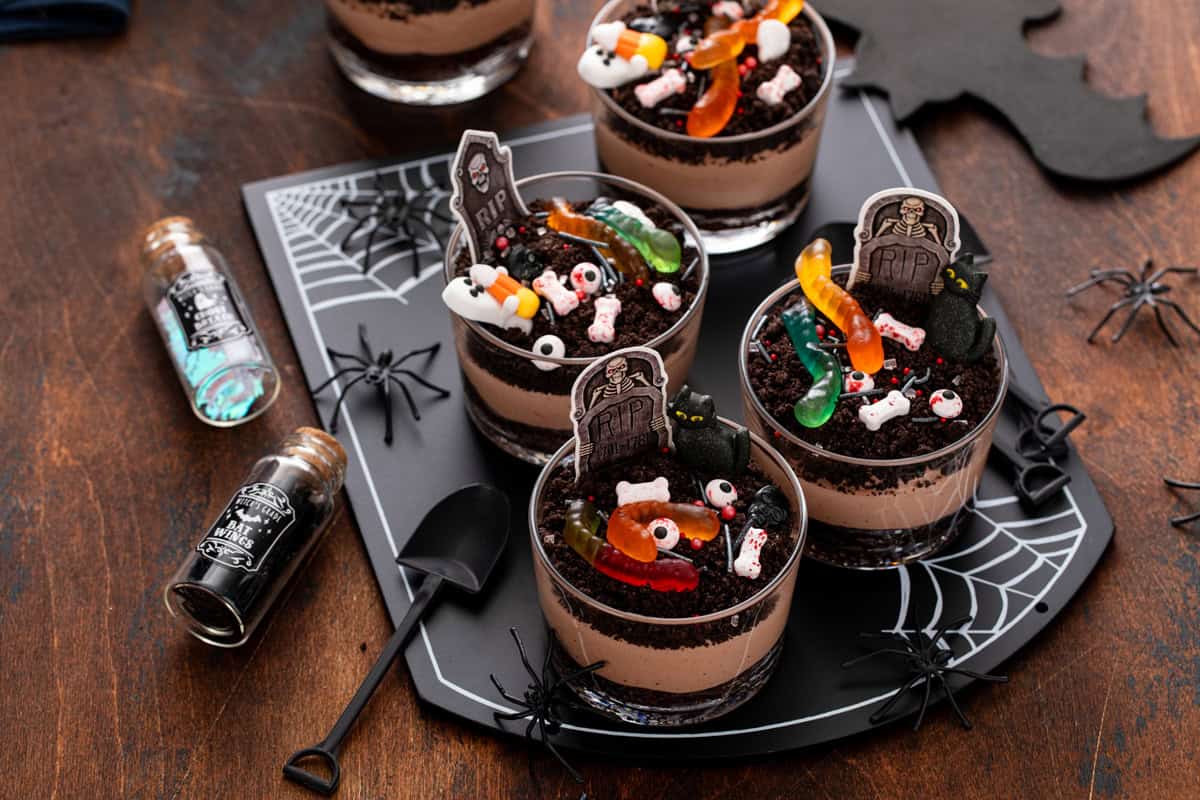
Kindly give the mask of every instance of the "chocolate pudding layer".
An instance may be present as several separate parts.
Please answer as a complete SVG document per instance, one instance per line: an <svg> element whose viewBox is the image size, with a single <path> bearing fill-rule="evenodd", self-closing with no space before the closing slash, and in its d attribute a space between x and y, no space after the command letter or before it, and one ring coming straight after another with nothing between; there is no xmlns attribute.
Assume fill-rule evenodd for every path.
<svg viewBox="0 0 1200 800"><path fill-rule="evenodd" d="M464 379L468 411L473 421L493 442L512 455L532 463L545 463L551 453L571 437L570 392L575 380L592 359L626 347L648 344L661 354L669 378L668 393L674 393L683 385L695 357L708 279L708 264L695 241L699 233L690 233L679 216L666 207L633 193L613 194L608 197L634 202L658 228L672 232L682 244L681 268L676 274L652 275L651 282L665 281L678 287L680 304L674 311L661 307L648 285L626 280L583 300L569 315L551 317L544 307L533 319L530 332L469 321L452 314L455 344ZM591 247L559 237L539 214L547 203L529 202L531 213L527 219L512 221L503 231L505 250L490 246L482 255L482 263L516 269L508 255L523 247L539 264L529 275L551 268L561 279L583 262L596 264L599 260ZM588 331L595 318L595 297L613 295L622 303L612 342L593 342ZM451 245L447 281L467 275L473 263L469 252L457 234ZM561 357L549 358L533 351L534 344L547 335L557 336L565 347ZM600 189L617 189L609 178L597 178ZM577 211L587 211L591 200L574 204Z"/></svg>
<svg viewBox="0 0 1200 800"><path fill-rule="evenodd" d="M595 680L585 679L575 689L582 699L603 712L637 724L662 725L689 724L724 714L751 697L764 685L776 663L789 613L805 531L804 499L785 461L754 436L751 447L751 468L738 477L722 476L737 489L736 512L716 538L695 548L682 540L673 550L691 559L701 575L693 591L665 592L621 582L596 570L564 540L565 510L572 500L589 499L606 514L616 509L615 484L623 479L638 484L661 476L668 480L671 502L690 503L701 499L700 483L717 476L694 475L670 454L650 454L582 476L577 484L565 448L543 473L531 505L535 574L541 608L553 634L556 663L565 668L605 661ZM754 580L729 571L725 529L735 539L745 524L747 510L757 490L768 483L780 488L790 507L786 520L770 527L760 555L761 574Z"/></svg>
<svg viewBox="0 0 1200 800"><path fill-rule="evenodd" d="M779 315L804 295L794 281L772 295L752 317L743 338L742 373L744 410L749 427L772 441L792 465L804 489L813 526L807 556L845 567L874 568L893 566L936 552L953 540L970 514L965 513L981 480L1007 384L1007 365L999 339L980 361L967 364L940 358L928 345L915 352L884 337L885 368L873 377L876 387L886 390L899 389L909 378L930 373L929 381L914 388L911 413L887 422L878 432L869 431L857 416L860 406L882 398L842 399L830 420L818 428L806 428L796 420L791 408L811 387L811 379L798 358ZM856 286L852 293L869 317L885 310L909 325L924 325L924 307L869 286ZM930 408L929 397L938 389L952 390L964 403L961 415L943 422ZM837 331L826 319L817 317L827 336ZM835 273L835 281L844 285L845 273Z"/></svg>
<svg viewBox="0 0 1200 800"><path fill-rule="evenodd" d="M361 47L379 56L417 56L432 57L465 54L484 47L529 27L534 9L534 0L412 0L405 2L358 0L325 0L333 18Z"/></svg>

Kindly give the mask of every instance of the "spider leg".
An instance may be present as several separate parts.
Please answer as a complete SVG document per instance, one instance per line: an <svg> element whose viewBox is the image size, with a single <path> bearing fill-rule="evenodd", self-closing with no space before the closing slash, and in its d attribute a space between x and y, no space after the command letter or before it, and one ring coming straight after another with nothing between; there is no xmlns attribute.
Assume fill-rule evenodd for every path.
<svg viewBox="0 0 1200 800"><path fill-rule="evenodd" d="M530 677L536 684L541 685L540 677L534 670L529 660L527 651L515 627L510 627L510 634L516 643L522 663Z"/></svg>
<svg viewBox="0 0 1200 800"><path fill-rule="evenodd" d="M395 381L396 385L400 387L400 391L404 392L404 398L408 403L408 410L413 412L413 420L420 421L421 417L420 411L416 410L416 403L413 402L413 393L408 391L408 386L404 385L401 380L394 375L388 374L388 381Z"/></svg>
<svg viewBox="0 0 1200 800"><path fill-rule="evenodd" d="M938 628L931 640L935 645L937 641L944 639L947 632L960 627L971 622L972 617L968 615L947 623Z"/></svg>
<svg viewBox="0 0 1200 800"><path fill-rule="evenodd" d="M964 714L948 684L944 676L940 673L935 675L942 687L945 695L952 708L965 729L970 730L973 726Z"/></svg>
<svg viewBox="0 0 1200 800"><path fill-rule="evenodd" d="M386 414L384 444L390 446L393 442L393 414L389 381L384 381L379 384L378 389L382 396Z"/></svg>
<svg viewBox="0 0 1200 800"><path fill-rule="evenodd" d="M348 359L356 362L365 368L371 366L371 364L358 355L339 352L334 350L331 348L326 348L327 354L332 358Z"/></svg>
<svg viewBox="0 0 1200 800"><path fill-rule="evenodd" d="M926 680L924 686L923 696L918 714L913 726L914 731L918 731L927 711L931 696L932 680Z"/></svg>
<svg viewBox="0 0 1200 800"><path fill-rule="evenodd" d="M1113 304L1105 315L1101 320L1093 329L1086 340L1089 344L1094 342L1095 337L1108 321L1122 308L1134 302L1136 298L1125 298Z"/></svg>
<svg viewBox="0 0 1200 800"><path fill-rule="evenodd" d="M431 236L436 244L440 245L444 244L442 238L432 226L426 221L418 216L411 219L411 222L413 222L424 228L427 233Z"/></svg>
<svg viewBox="0 0 1200 800"><path fill-rule="evenodd" d="M353 386L365 379L365 375L360 375L346 384L338 398L330 423L330 432L336 434L339 414L345 400Z"/></svg>
<svg viewBox="0 0 1200 800"><path fill-rule="evenodd" d="M877 656L886 654L891 655L897 655L906 658L912 657L913 654L907 651L891 648L887 648L873 651L847 661L842 664L842 668L848 668Z"/></svg>
<svg viewBox="0 0 1200 800"><path fill-rule="evenodd" d="M910 678L886 703L870 716L869 721L874 724L886 719L890 711L901 698L919 682L926 677L924 673L918 673Z"/></svg>
<svg viewBox="0 0 1200 800"><path fill-rule="evenodd" d="M1164 478L1164 482L1169 486L1175 488L1191 490L1200 490L1200 482L1187 482L1169 478Z"/></svg>
<svg viewBox="0 0 1200 800"><path fill-rule="evenodd" d="M1069 298L1091 287L1111 281L1119 283L1123 286L1128 287L1132 285L1133 281L1119 274L1102 274L1095 274L1089 280L1068 289L1065 295Z"/></svg>
<svg viewBox="0 0 1200 800"><path fill-rule="evenodd" d="M1181 527L1200 518L1200 512L1196 512L1191 514L1171 517L1169 521L1172 526L1177 527Z"/></svg>
<svg viewBox="0 0 1200 800"><path fill-rule="evenodd" d="M1112 343L1117 343L1131 327L1141 307L1148 301L1143 297L1138 297L1132 307L1127 318L1118 331L1111 339Z"/></svg>
<svg viewBox="0 0 1200 800"><path fill-rule="evenodd" d="M1173 347L1179 347L1180 345L1172 329L1171 329L1158 304L1151 300L1150 304L1159 326Z"/></svg>
<svg viewBox="0 0 1200 800"><path fill-rule="evenodd" d="M1198 334L1200 334L1200 328L1187 315L1182 308L1176 302L1161 297L1157 302L1171 309L1173 309L1186 325Z"/></svg>
<svg viewBox="0 0 1200 800"><path fill-rule="evenodd" d="M1007 676L1003 676L981 673L956 667L945 667L942 671L947 674L959 674L973 679L996 683L1007 683L1009 679Z"/></svg>
<svg viewBox="0 0 1200 800"><path fill-rule="evenodd" d="M1169 274L1176 274L1195 275L1199 271L1194 267L1168 267L1160 270L1155 273L1147 279L1149 283L1153 283L1159 280Z"/></svg>
<svg viewBox="0 0 1200 800"><path fill-rule="evenodd" d="M372 226L368 234L367 241L364 253L364 257L362 269L363 274L369 274L370 270L371 256L375 237L379 229L378 224Z"/></svg>
<svg viewBox="0 0 1200 800"><path fill-rule="evenodd" d="M511 695L500 683L493 673L488 676L492 683L502 697L512 703L522 706L524 706L524 701ZM524 716L526 712L521 712L521 716ZM511 717L515 719L520 717Z"/></svg>
<svg viewBox="0 0 1200 800"><path fill-rule="evenodd" d="M343 252L346 252L346 247L352 237L359 231L369 218L369 216L364 216L361 218L357 218L357 222L343 238L339 246Z"/></svg>
<svg viewBox="0 0 1200 800"><path fill-rule="evenodd" d="M403 231L407 248L411 255L413 262L413 278L419 277L420 271L420 254L418 242L416 237L409 225L409 221L407 219L401 222L401 228Z"/></svg>
<svg viewBox="0 0 1200 800"><path fill-rule="evenodd" d="M514 712L494 712L493 716L496 721L514 721L523 719L533 714L533 710L524 710L526 711Z"/></svg>
<svg viewBox="0 0 1200 800"><path fill-rule="evenodd" d="M310 393L315 395L319 393L344 374L361 369L358 367L353 366L349 367L346 367L336 372L328 379L317 387L310 390Z"/></svg>
<svg viewBox="0 0 1200 800"><path fill-rule="evenodd" d="M539 730L543 743L547 750L551 753L578 784L582 784L584 782L582 777L566 760L554 745L545 730L545 720L539 722Z"/></svg>
<svg viewBox="0 0 1200 800"><path fill-rule="evenodd" d="M428 347L409 351L409 352L395 359L389 364L389 368L399 366L412 358L422 355L426 355L431 359L435 357L440 350L441 342L436 342Z"/></svg>
<svg viewBox="0 0 1200 800"><path fill-rule="evenodd" d="M394 371L405 375L425 387L436 393L441 397L449 397L451 392L435 385L408 369L399 369Z"/></svg>
<svg viewBox="0 0 1200 800"><path fill-rule="evenodd" d="M369 366L374 360L373 349L369 341L368 336L367 329L365 324L360 323L357 328L358 335L361 346L366 355L366 362Z"/></svg>

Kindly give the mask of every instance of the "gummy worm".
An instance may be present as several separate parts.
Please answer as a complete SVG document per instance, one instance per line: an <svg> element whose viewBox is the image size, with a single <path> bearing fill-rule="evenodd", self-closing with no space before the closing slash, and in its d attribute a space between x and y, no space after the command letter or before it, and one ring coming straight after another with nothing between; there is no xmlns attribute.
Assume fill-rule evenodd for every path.
<svg viewBox="0 0 1200 800"><path fill-rule="evenodd" d="M806 427L816 428L825 424L834 413L841 391L841 377L840 364L833 353L820 347L815 328L815 317L811 304L802 299L782 313L782 320L797 355L813 379L812 385L805 396L796 402L793 411L798 422Z"/></svg>
<svg viewBox="0 0 1200 800"><path fill-rule="evenodd" d="M614 579L636 586L648 586L655 591L693 591L699 584L699 570L687 560L663 559L647 563L635 560L622 553L597 535L601 522L600 517L592 503L580 499L569 504L565 519L564 538L570 546L598 571Z"/></svg>
<svg viewBox="0 0 1200 800"><path fill-rule="evenodd" d="M568 202L561 198L553 198L552 209L545 223L552 229L573 235L602 242L610 252L609 260L615 265L616 269L630 279L646 281L650 276L645 261L636 248L611 226L597 219L574 211Z"/></svg>
<svg viewBox="0 0 1200 800"><path fill-rule="evenodd" d="M630 558L644 562L653 562L657 556L657 542L647 523L660 518L669 518L679 527L681 538L711 541L719 533L720 521L717 513L710 509L689 504L654 501L642 501L619 506L610 516L607 534L608 542Z"/></svg>
<svg viewBox="0 0 1200 800"><path fill-rule="evenodd" d="M831 279L831 246L827 240L817 239L808 245L796 259L795 271L803 290L809 301L846 334L847 350L854 369L869 374L877 373L883 366L884 355L881 337L870 318L865 314L857 301Z"/></svg>
<svg viewBox="0 0 1200 800"><path fill-rule="evenodd" d="M804 0L771 0L759 13L749 19L736 22L730 27L710 34L700 41L697 45L686 57L693 69L710 69L720 63L734 59L739 55L748 43L756 42L759 24L768 19L775 19L787 24L803 10Z"/></svg>
<svg viewBox="0 0 1200 800"><path fill-rule="evenodd" d="M589 209L589 215L607 224L637 249L648 264L658 273L669 274L677 272L680 267L682 253L678 239L668 231L647 226L640 220L619 210L612 206L607 205Z"/></svg>
<svg viewBox="0 0 1200 800"><path fill-rule="evenodd" d="M688 113L686 129L690 136L701 138L709 138L720 132L732 117L738 101L740 77L736 61L731 59L715 65L711 71L710 85Z"/></svg>

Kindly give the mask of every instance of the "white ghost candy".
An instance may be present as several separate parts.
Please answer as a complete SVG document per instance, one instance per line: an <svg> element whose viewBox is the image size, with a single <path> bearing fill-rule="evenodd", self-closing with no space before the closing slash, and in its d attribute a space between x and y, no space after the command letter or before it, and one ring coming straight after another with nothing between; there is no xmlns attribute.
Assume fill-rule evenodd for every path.
<svg viewBox="0 0 1200 800"><path fill-rule="evenodd" d="M895 418L908 415L911 409L911 402L899 390L892 390L881 400L869 405L861 406L858 412L859 419L871 432L879 431L883 424Z"/></svg>
<svg viewBox="0 0 1200 800"><path fill-rule="evenodd" d="M577 65L578 74L588 84L599 89L613 89L643 77L649 72L648 62L643 55L635 55L630 61L618 56L599 45L591 45L582 54Z"/></svg>
<svg viewBox="0 0 1200 800"><path fill-rule="evenodd" d="M677 524L669 518L658 518L650 522L647 527L656 540L656 547L660 549L671 550L678 544L681 535Z"/></svg>
<svg viewBox="0 0 1200 800"><path fill-rule="evenodd" d="M657 282L652 288L652 296L664 310L671 312L677 311L681 307L682 301L682 295L678 287L673 284L665 282Z"/></svg>
<svg viewBox="0 0 1200 800"><path fill-rule="evenodd" d="M724 479L717 478L710 481L705 487L705 497L714 508L723 509L733 504L738 498L737 491L730 482Z"/></svg>
<svg viewBox="0 0 1200 800"><path fill-rule="evenodd" d="M589 262L581 262L572 269L569 277L570 283L575 290L586 296L594 295L602 288L603 277L599 267Z"/></svg>
<svg viewBox="0 0 1200 800"><path fill-rule="evenodd" d="M588 328L587 332L590 340L596 343L611 343L615 337L615 321L621 310L621 302L616 296L606 296L595 299L595 313L593 322Z"/></svg>
<svg viewBox="0 0 1200 800"><path fill-rule="evenodd" d="M477 275L487 283L480 283L467 276L455 278L448 283L442 293L443 302L454 313L465 319L494 325L504 328L516 328L528 335L532 329L532 320L516 316L518 300L515 294L510 296L501 304L485 289L495 280L494 274L498 271L490 267L491 273L471 267L471 276Z"/></svg>
<svg viewBox="0 0 1200 800"><path fill-rule="evenodd" d="M682 93L687 85L687 80L682 71L676 68L664 70L661 75L653 80L635 87L634 92L640 104L645 108L652 108L674 94ZM644 218L639 209L638 213Z"/></svg>
<svg viewBox="0 0 1200 800"><path fill-rule="evenodd" d="M556 314L564 317L579 306L580 300L575 292L566 288L553 270L545 270L540 276L532 281L532 287L535 293L544 298L551 304Z"/></svg>
<svg viewBox="0 0 1200 800"><path fill-rule="evenodd" d="M852 371L845 376L844 383L844 392L851 393L873 390L875 386L874 380L872 376L864 372L858 371Z"/></svg>
<svg viewBox="0 0 1200 800"><path fill-rule="evenodd" d="M888 312L882 312L875 317L874 325L881 336L900 343L909 350L914 352L920 350L926 338L926 331L922 328L908 325L898 320Z"/></svg>
<svg viewBox="0 0 1200 800"><path fill-rule="evenodd" d="M961 396L949 389L939 389L930 396L929 403L931 410L939 417L945 419L952 419L961 415L964 405Z"/></svg>
<svg viewBox="0 0 1200 800"><path fill-rule="evenodd" d="M786 64L780 67L776 75L770 80L760 84L756 91L756 95L761 101L770 106L780 105L787 93L801 85L801 78Z"/></svg>
<svg viewBox="0 0 1200 800"><path fill-rule="evenodd" d="M776 19L768 19L761 22L758 27L756 41L758 52L758 61L763 62L768 62L782 57L790 47L791 35L788 25Z"/></svg>
<svg viewBox="0 0 1200 800"><path fill-rule="evenodd" d="M761 573L761 550L768 537L766 530L751 527L743 540L737 557L734 562L734 572L739 576L753 580L758 578Z"/></svg>
<svg viewBox="0 0 1200 800"><path fill-rule="evenodd" d="M561 338L553 334L545 334L535 341L532 348L532 352L539 355L557 358L565 357L565 344ZM558 369L561 365L553 362L538 360L534 360L533 364L540 370L548 372Z"/></svg>
<svg viewBox="0 0 1200 800"><path fill-rule="evenodd" d="M669 483L667 478L660 476L653 480L637 484L626 481L619 482L616 487L617 505L621 506L636 502L653 501L666 503L670 501Z"/></svg>

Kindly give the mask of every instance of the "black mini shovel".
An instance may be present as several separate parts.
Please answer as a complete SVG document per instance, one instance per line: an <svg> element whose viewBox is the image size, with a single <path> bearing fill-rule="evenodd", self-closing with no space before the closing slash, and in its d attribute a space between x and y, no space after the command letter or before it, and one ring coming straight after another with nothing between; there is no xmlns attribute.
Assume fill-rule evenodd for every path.
<svg viewBox="0 0 1200 800"><path fill-rule="evenodd" d="M510 511L507 495L491 486L475 484L461 488L443 499L427 513L396 559L403 566L426 574L407 613L391 637L368 675L326 738L317 745L297 751L284 763L283 774L288 780L327 796L336 791L340 778L338 755L341 743L393 662L405 647L442 584L447 581L472 594L479 592L486 582L507 542ZM329 778L325 779L300 767L299 762L308 759L323 761L329 770Z"/></svg>

